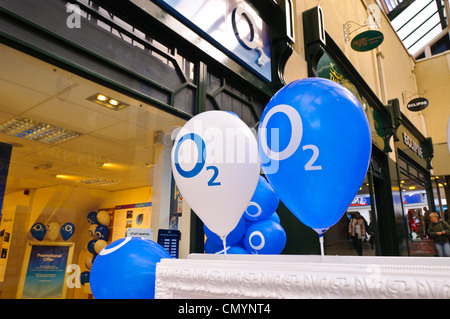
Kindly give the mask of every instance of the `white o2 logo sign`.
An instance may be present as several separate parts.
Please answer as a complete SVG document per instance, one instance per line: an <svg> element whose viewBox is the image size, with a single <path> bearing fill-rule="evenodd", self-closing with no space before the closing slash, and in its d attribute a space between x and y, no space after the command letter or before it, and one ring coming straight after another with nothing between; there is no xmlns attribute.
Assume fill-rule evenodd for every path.
<svg viewBox="0 0 450 319"><path fill-rule="evenodd" d="M292 106L284 104L280 104L269 110L260 126L261 133L260 138L261 147L264 152L271 160L280 161L287 159L293 155L298 149L301 143L303 132L303 123L300 115ZM271 149L268 145L267 138L267 125L272 116L279 113L283 113L288 117L291 125L291 134L288 145L281 151ZM302 148L303 151L312 150L312 155L304 167L306 171L322 170L322 166L315 164L319 156L319 148L315 145L304 145ZM272 147L274 143L279 147L279 141L272 141Z"/></svg>
<svg viewBox="0 0 450 319"><path fill-rule="evenodd" d="M182 177L187 178L192 178L196 176L201 172L205 165L206 161L206 146L204 140L197 134L193 133L189 133L180 138L175 148L174 159L175 157L175 167L177 171ZM195 143L198 156L198 160L194 167L190 170L184 170L179 163L179 154L180 148L183 142L189 141L190 140ZM208 186L219 186L222 184L216 180L219 174L219 170L217 166L208 166L205 170L212 170L213 174L211 178L208 182Z"/></svg>
<svg viewBox="0 0 450 319"><path fill-rule="evenodd" d="M264 66L268 58L263 50L263 46L262 41L260 41L259 30L256 23L252 13L247 10L241 6L237 6L234 10L232 14L232 24L234 33L238 41L245 49L250 50L256 50L260 56L259 57L256 62L260 66Z"/></svg>

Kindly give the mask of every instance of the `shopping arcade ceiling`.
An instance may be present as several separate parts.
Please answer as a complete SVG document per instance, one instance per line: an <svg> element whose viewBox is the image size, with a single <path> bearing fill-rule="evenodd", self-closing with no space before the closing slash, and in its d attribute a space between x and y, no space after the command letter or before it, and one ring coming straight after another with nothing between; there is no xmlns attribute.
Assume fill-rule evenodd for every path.
<svg viewBox="0 0 450 319"><path fill-rule="evenodd" d="M154 146L154 139L156 132L163 132L171 127L183 125L185 121L151 106L107 88L3 45L0 45L0 125L21 117L79 133L75 138L56 145L33 141L23 138L0 133L0 141L14 145L7 183L7 192L64 184L113 191L148 186L153 182ZM130 105L119 111L108 109L86 99L98 93L104 94Z"/></svg>

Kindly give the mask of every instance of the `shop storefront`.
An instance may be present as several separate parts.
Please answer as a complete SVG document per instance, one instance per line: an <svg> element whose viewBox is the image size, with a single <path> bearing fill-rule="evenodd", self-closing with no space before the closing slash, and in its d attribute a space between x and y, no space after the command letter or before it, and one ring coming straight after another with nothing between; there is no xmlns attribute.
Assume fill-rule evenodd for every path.
<svg viewBox="0 0 450 319"><path fill-rule="evenodd" d="M214 7L204 6L197 8L188 0L190 10L180 1L2 1L0 5L0 40L1 72L0 135L3 165L4 194L1 230L0 289L2 298L26 297L55 298L87 298L89 290L79 283L80 275L88 271L96 252L90 224L87 217L90 212L106 214L104 241L110 242L132 231L163 241L164 236L175 238L177 254L185 258L189 252L203 252L203 230L201 222L190 210L175 187L170 170L170 151L174 128L182 126L193 115L210 110L233 111L251 128L257 124L265 105L275 91L284 85L283 75L284 65L292 50L293 33L292 22L285 19L292 16L292 7L283 8L272 1L252 1L246 2L214 1ZM39 267L54 267L50 286L39 285ZM71 233L55 231L64 225L74 226ZM72 272L60 273L68 265ZM71 281L72 287L62 284ZM49 266L48 262L60 264ZM42 233L42 224L47 231Z"/></svg>
<svg viewBox="0 0 450 319"><path fill-rule="evenodd" d="M436 206L434 202L433 190L430 177L431 161L433 155L432 142L430 138L425 138L412 124L405 115L398 111L398 100L391 100L390 104L396 124L395 144L397 157L397 166L400 183L400 191L402 195L402 204L403 214L408 226L407 240L408 246L408 254L412 256L435 256L434 241L428 236L427 231L429 223L429 214L436 211Z"/></svg>
<svg viewBox="0 0 450 319"><path fill-rule="evenodd" d="M391 149L390 140L395 135L396 122L395 114L391 114L390 105L385 106L366 83L324 28L323 17L320 6L307 11L303 14L304 24L305 54L308 64L309 76L323 77L337 82L348 88L357 98L365 110L372 132L372 158L366 178L357 195L341 220L325 234L326 252L330 254L349 255L357 254L348 233L349 220L358 211L366 221L366 239L363 243L363 255L403 256L412 255L409 243L408 230L404 210L404 194L401 189L401 181L397 175L397 167L402 161L402 149L395 150ZM420 161L428 164L433 154L429 149L430 142L422 137L421 142L427 150L427 154ZM430 183L429 167L425 164L421 176L424 183ZM392 160L391 152L398 155L397 163ZM410 122L408 122L413 132L418 132ZM432 197L432 193L428 192L428 198Z"/></svg>

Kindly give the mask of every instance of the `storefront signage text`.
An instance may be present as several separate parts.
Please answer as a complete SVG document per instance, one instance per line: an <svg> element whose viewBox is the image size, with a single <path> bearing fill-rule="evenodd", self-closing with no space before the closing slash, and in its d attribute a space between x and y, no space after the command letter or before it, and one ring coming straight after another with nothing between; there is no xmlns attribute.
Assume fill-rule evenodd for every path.
<svg viewBox="0 0 450 319"><path fill-rule="evenodd" d="M376 48L383 42L384 38L384 36L382 32L375 30L370 30L363 32L354 37L352 41L351 42L351 47L356 51L360 52L364 52L372 50Z"/></svg>
<svg viewBox="0 0 450 319"><path fill-rule="evenodd" d="M181 0L158 0L161 4L182 18L189 25L193 25L196 30L201 32L204 37L214 40L217 46L224 49L241 62L266 80L271 82L271 67L270 34L269 26L262 20L254 9L244 1L232 0L215 0L203 1Z"/></svg>
<svg viewBox="0 0 450 319"><path fill-rule="evenodd" d="M420 157L423 158L423 151L421 147L404 132L403 133L403 141L406 146L407 146L415 153Z"/></svg>
<svg viewBox="0 0 450 319"><path fill-rule="evenodd" d="M425 98L416 98L412 100L407 104L407 109L411 111L419 111L423 110L429 105L429 101Z"/></svg>

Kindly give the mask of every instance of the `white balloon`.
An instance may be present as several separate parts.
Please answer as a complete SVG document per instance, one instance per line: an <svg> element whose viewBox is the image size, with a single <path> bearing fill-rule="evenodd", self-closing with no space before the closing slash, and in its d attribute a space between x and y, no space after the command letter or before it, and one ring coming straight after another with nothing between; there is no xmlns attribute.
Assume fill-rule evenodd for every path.
<svg viewBox="0 0 450 319"><path fill-rule="evenodd" d="M61 227L59 223L57 222L50 222L46 227L47 230L45 236L48 239L52 241L55 241L58 237L60 233L60 229Z"/></svg>
<svg viewBox="0 0 450 319"><path fill-rule="evenodd" d="M94 224L90 226L88 230L88 232L89 236L93 238L94 239L96 239L97 238L96 233L95 231L98 226L97 224Z"/></svg>
<svg viewBox="0 0 450 319"><path fill-rule="evenodd" d="M99 254L101 250L107 246L107 242L104 240L99 239L99 240L96 241L94 245L94 249L97 254Z"/></svg>
<svg viewBox="0 0 450 319"><path fill-rule="evenodd" d="M108 212L103 210L97 213L97 221L102 225L109 226L110 222L110 216Z"/></svg>
<svg viewBox="0 0 450 319"><path fill-rule="evenodd" d="M259 179L260 169L260 164L256 139L249 127L234 114L222 111L207 111L199 114L187 122L180 130L176 138L172 152L172 168L175 181L184 199L208 228L222 238L226 236L235 228L252 197Z"/></svg>
<svg viewBox="0 0 450 319"><path fill-rule="evenodd" d="M85 260L85 264L86 268L91 269L93 261L93 256L88 256Z"/></svg>

